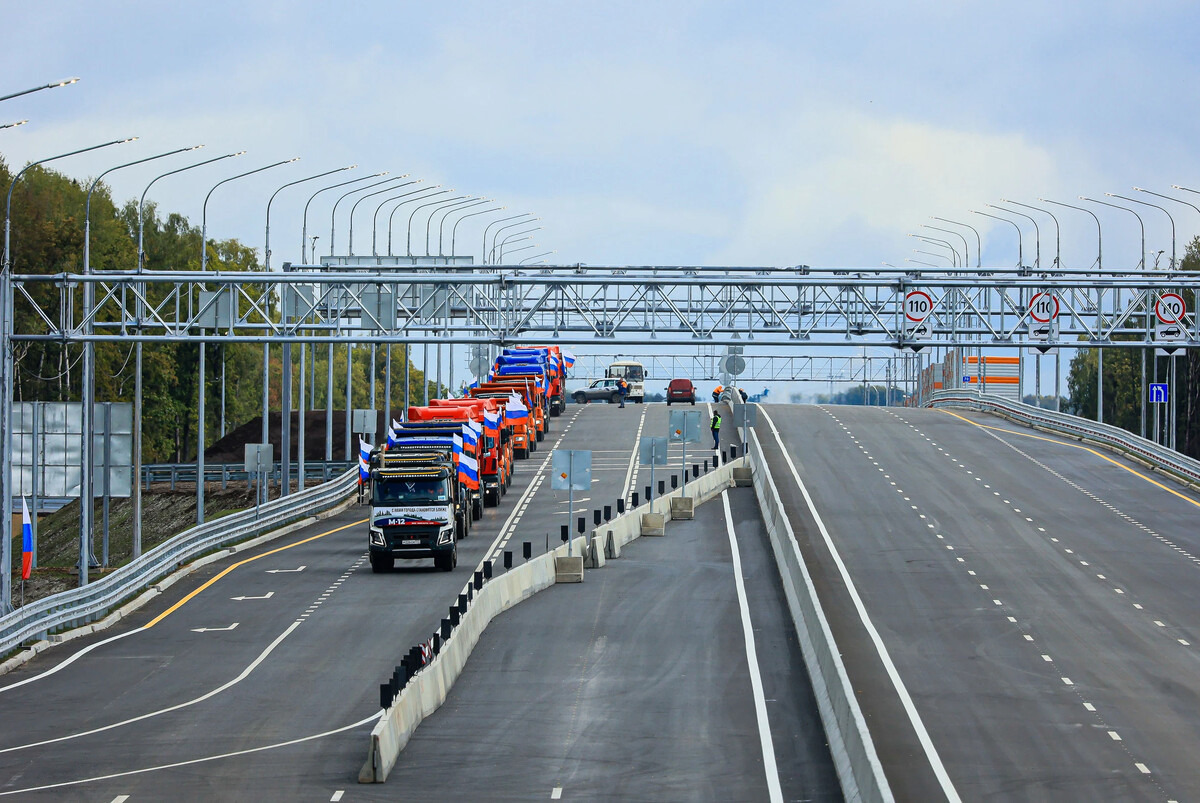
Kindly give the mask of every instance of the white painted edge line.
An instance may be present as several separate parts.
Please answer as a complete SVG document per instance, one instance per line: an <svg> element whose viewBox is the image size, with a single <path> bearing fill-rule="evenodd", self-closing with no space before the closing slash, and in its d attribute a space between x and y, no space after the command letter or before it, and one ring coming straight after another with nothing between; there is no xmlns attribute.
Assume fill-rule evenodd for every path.
<svg viewBox="0 0 1200 803"><path fill-rule="evenodd" d="M169 764L160 765L87 778L21 789L9 790L0 792L0 796L7 796L91 783L187 766L281 748L334 735L363 726L380 718L384 712L380 711L360 721L331 730L278 743L221 754L212 755Z"/></svg>
<svg viewBox="0 0 1200 803"><path fill-rule="evenodd" d="M199 697L178 704L89 730L70 734L50 739L0 749L1 754L62 742L107 731L189 707L211 698L235 686L247 677L300 625L300 621L295 621L277 637L236 677Z"/></svg>
<svg viewBox="0 0 1200 803"><path fill-rule="evenodd" d="M633 473L639 457L640 438L644 428L645 418L649 408L645 405L641 405L643 408L636 433L634 437L634 443L625 477L624 483L622 487L622 498L628 497L632 490L630 486Z"/></svg>
<svg viewBox="0 0 1200 803"><path fill-rule="evenodd" d="M937 751L902 679L867 611L854 583L806 487L803 482L771 416L764 409L763 413L770 426L784 458L835 563L862 622L869 635L902 703L930 764L944 792L951 803L960 803L961 799L948 775Z"/></svg>
<svg viewBox="0 0 1200 803"><path fill-rule="evenodd" d="M752 690L766 778L771 803L783 803L783 798L771 732L754 638L752 625L742 572L742 568L727 491L722 491L721 496L732 558L733 569Z"/></svg>

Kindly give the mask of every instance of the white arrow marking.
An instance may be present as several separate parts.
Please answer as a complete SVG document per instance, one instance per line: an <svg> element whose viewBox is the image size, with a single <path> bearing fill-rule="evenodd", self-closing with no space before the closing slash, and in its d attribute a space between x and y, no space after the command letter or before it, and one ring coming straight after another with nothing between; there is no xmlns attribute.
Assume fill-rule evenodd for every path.
<svg viewBox="0 0 1200 803"><path fill-rule="evenodd" d="M274 592L273 591L261 596L238 596L230 599L237 601L270 599L273 596Z"/></svg>
<svg viewBox="0 0 1200 803"><path fill-rule="evenodd" d="M200 633L211 632L230 631L236 628L240 624L236 622L226 627L218 628L200 628L192 629L192 632L196 632Z"/></svg>
<svg viewBox="0 0 1200 803"><path fill-rule="evenodd" d="M301 565L301 566L295 569L289 569L285 570L279 569L271 570L267 570L266 573L289 573L302 572L306 567L305 565Z"/></svg>

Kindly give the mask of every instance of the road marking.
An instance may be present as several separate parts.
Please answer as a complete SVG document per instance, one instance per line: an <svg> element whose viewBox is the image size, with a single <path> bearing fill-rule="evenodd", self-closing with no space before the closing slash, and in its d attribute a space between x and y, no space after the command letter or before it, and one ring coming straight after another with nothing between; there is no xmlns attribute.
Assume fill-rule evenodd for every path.
<svg viewBox="0 0 1200 803"><path fill-rule="evenodd" d="M225 627L204 627L191 629L191 632L203 633L210 632L219 632L232 631L237 627L239 623L235 622Z"/></svg>
<svg viewBox="0 0 1200 803"><path fill-rule="evenodd" d="M1123 741L1119 735L1116 731L1109 730L1108 734L1113 741Z"/></svg>
<svg viewBox="0 0 1200 803"><path fill-rule="evenodd" d="M270 599L274 593L273 591L261 596L241 596L233 597L230 599L236 601L255 600L261 600Z"/></svg>
<svg viewBox="0 0 1200 803"><path fill-rule="evenodd" d="M1083 706L1090 712L1095 712L1096 710L1095 706L1092 704L1084 701Z"/></svg>
<svg viewBox="0 0 1200 803"><path fill-rule="evenodd" d="M1144 764L1139 762L1140 763L1135 763L1136 768L1142 773L1147 775L1151 773L1150 769Z"/></svg>
<svg viewBox="0 0 1200 803"><path fill-rule="evenodd" d="M306 565L302 565L295 569L278 569L266 570L266 573L272 573L270 574L281 573L295 573L304 571L307 568Z"/></svg>
<svg viewBox="0 0 1200 803"><path fill-rule="evenodd" d="M1068 686L1072 686L1074 685L1070 678L1064 677L1060 678L1064 684Z"/></svg>
<svg viewBox="0 0 1200 803"><path fill-rule="evenodd" d="M338 803L342 798L344 794L344 790L336 790L330 799L330 803Z"/></svg>
<svg viewBox="0 0 1200 803"><path fill-rule="evenodd" d="M124 803L129 799L130 795L120 795L113 799L112 803Z"/></svg>
<svg viewBox="0 0 1200 803"><path fill-rule="evenodd" d="M728 492L723 491L722 498L734 572L734 577L741 617L747 659L758 724L758 728L770 800L774 803L782 803L783 798L763 690L742 570L739 550L735 534Z"/></svg>
<svg viewBox="0 0 1200 803"><path fill-rule="evenodd" d="M192 759L184 761L74 780L21 789L8 790L0 792L0 796L7 796L67 787L166 770L282 748L335 735L364 726L380 718L384 712L380 711L360 721L335 729L287 741L226 753Z"/></svg>
<svg viewBox="0 0 1200 803"><path fill-rule="evenodd" d="M800 477L789 451L784 445L778 430L768 412L760 407L771 429L783 456L845 584L846 589L896 691L943 791L950 803L957 803L961 800L945 768L915 705L878 631L873 624L854 583L806 487Z"/></svg>
<svg viewBox="0 0 1200 803"><path fill-rule="evenodd" d="M560 799L563 791L561 786L557 786L552 789L550 798L555 800Z"/></svg>
<svg viewBox="0 0 1200 803"><path fill-rule="evenodd" d="M234 563L194 590L141 628L143 630L151 628L183 606L195 597L236 569L247 564L277 553L296 547L368 522L369 518L364 518L289 544Z"/></svg>
<svg viewBox="0 0 1200 803"><path fill-rule="evenodd" d="M186 708L212 698L238 684L252 673L271 653L285 639L298 627L299 622L294 622L269 645L235 678L197 698L162 709L150 712L128 719L89 730L32 743L0 749L0 754L13 752L34 747L40 747L96 734Z"/></svg>

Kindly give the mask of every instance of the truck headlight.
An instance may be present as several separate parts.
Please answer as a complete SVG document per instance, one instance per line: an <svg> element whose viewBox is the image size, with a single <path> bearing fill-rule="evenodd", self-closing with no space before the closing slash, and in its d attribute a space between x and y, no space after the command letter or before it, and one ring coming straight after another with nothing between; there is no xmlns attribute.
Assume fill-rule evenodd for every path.
<svg viewBox="0 0 1200 803"><path fill-rule="evenodd" d="M381 529L373 528L369 528L369 544L377 546L386 546L387 544L385 537Z"/></svg>
<svg viewBox="0 0 1200 803"><path fill-rule="evenodd" d="M453 539L454 529L453 525L452 525L440 531L438 538L438 545L447 545L452 543Z"/></svg>

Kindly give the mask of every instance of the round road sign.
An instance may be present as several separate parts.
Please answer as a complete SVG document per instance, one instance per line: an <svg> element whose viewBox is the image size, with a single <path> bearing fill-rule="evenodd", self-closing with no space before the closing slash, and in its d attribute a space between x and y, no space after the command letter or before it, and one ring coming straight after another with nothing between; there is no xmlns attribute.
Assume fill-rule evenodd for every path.
<svg viewBox="0 0 1200 803"><path fill-rule="evenodd" d="M486 375L489 367L489 361L484 357L475 357L470 362L470 368L472 375L480 378Z"/></svg>
<svg viewBox="0 0 1200 803"><path fill-rule="evenodd" d="M1059 302L1056 296L1047 292L1042 292L1035 295L1030 301L1029 310L1030 318L1039 323L1047 323L1057 318L1059 314Z"/></svg>
<svg viewBox="0 0 1200 803"><path fill-rule="evenodd" d="M1162 324L1172 324L1181 322L1186 312L1186 305L1184 300L1178 293L1163 293L1155 304L1155 315Z"/></svg>
<svg viewBox="0 0 1200 803"><path fill-rule="evenodd" d="M924 321L932 311L933 305L931 297L925 292L921 290L912 290L906 294L904 302L904 310L907 320L917 323Z"/></svg>
<svg viewBox="0 0 1200 803"><path fill-rule="evenodd" d="M727 355L723 361L723 367L724 371L732 375L737 376L743 373L746 367L746 362L744 358L738 355Z"/></svg>

